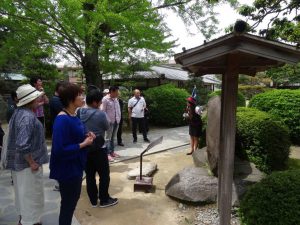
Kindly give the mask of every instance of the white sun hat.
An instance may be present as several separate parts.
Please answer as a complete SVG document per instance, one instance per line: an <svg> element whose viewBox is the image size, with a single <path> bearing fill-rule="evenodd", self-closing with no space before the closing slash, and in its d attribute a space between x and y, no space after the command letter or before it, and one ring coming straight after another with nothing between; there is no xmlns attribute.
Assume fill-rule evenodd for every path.
<svg viewBox="0 0 300 225"><path fill-rule="evenodd" d="M29 84L27 84L20 86L16 91L17 97L19 101L17 104L18 107L25 105L31 102L37 98L44 94L44 92L37 91L36 89Z"/></svg>
<svg viewBox="0 0 300 225"><path fill-rule="evenodd" d="M108 94L109 93L109 89L104 89L103 92L103 94Z"/></svg>

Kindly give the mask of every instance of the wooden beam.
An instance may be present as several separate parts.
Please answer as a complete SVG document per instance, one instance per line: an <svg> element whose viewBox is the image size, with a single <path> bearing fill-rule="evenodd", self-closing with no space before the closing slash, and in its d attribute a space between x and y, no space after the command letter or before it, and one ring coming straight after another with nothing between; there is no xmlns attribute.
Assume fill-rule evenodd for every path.
<svg viewBox="0 0 300 225"><path fill-rule="evenodd" d="M195 54L188 55L180 60L183 66L188 67L192 65L196 64L200 62L204 62L215 58L221 57L233 51L235 51L236 48L234 43L230 43L232 44L224 44L217 46L216 46L208 51Z"/></svg>
<svg viewBox="0 0 300 225"><path fill-rule="evenodd" d="M226 73L222 77L222 97L221 120L220 140L220 144L218 174L218 204L220 221L220 225L230 225L231 216L232 198L232 186L233 180L234 160L235 144L236 122L237 95L238 89L239 60L238 54L229 54L228 57L228 67Z"/></svg>
<svg viewBox="0 0 300 225"><path fill-rule="evenodd" d="M243 42L239 42L236 48L238 50L242 52L258 56L281 62L292 64L296 64L299 60L299 52L298 55L297 55L287 51L285 51L282 49L277 48L263 45L263 44L247 42L245 41Z"/></svg>

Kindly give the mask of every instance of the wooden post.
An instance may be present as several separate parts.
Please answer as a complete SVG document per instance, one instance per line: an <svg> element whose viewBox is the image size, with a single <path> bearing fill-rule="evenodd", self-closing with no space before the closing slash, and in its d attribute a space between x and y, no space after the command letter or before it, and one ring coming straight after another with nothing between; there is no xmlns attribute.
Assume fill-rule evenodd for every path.
<svg viewBox="0 0 300 225"><path fill-rule="evenodd" d="M230 225L231 216L232 196L232 186L233 180L234 160L235 144L236 124L236 118L237 98L238 84L239 64L239 60L238 55L234 54L230 54L228 58L227 66L228 65L226 73L222 77L222 97L221 120L219 161L218 172L218 204L220 221L220 225Z"/></svg>

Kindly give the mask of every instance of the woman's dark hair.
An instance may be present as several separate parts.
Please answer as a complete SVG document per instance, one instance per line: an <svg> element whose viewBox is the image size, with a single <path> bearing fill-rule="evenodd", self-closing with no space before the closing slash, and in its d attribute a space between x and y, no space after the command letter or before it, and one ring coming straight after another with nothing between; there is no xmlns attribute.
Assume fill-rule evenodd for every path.
<svg viewBox="0 0 300 225"><path fill-rule="evenodd" d="M99 91L101 90L96 89L92 89L94 90L89 91L86 97L86 102L89 106L90 105L94 102L95 102L99 103L102 99L103 96L101 92Z"/></svg>
<svg viewBox="0 0 300 225"><path fill-rule="evenodd" d="M42 80L42 78L40 77L31 77L30 80L30 85L34 87L35 87L35 83L36 84L38 80Z"/></svg>
<svg viewBox="0 0 300 225"><path fill-rule="evenodd" d="M87 88L87 92L89 92L93 90L99 90L100 92L100 90L97 86L93 85L89 85Z"/></svg>
<svg viewBox="0 0 300 225"><path fill-rule="evenodd" d="M11 91L10 93L12 101L13 99L14 101L17 97L17 95L16 91Z"/></svg>
<svg viewBox="0 0 300 225"><path fill-rule="evenodd" d="M195 111L196 105L192 104L190 104L189 107L190 115L192 118L196 116L197 115Z"/></svg>
<svg viewBox="0 0 300 225"><path fill-rule="evenodd" d="M59 96L61 101L64 107L68 107L71 102L75 101L76 97L81 94L82 94L82 90L78 85L71 83L69 83L60 91Z"/></svg>

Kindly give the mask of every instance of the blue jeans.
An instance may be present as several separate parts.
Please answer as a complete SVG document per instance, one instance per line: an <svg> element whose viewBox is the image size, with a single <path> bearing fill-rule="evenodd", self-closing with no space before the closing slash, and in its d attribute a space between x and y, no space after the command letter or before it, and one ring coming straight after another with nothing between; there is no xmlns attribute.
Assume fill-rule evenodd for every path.
<svg viewBox="0 0 300 225"><path fill-rule="evenodd" d="M106 134L106 139L107 153L109 154L114 152L114 141L118 128L119 124L116 122L112 123L109 123L109 127Z"/></svg>

